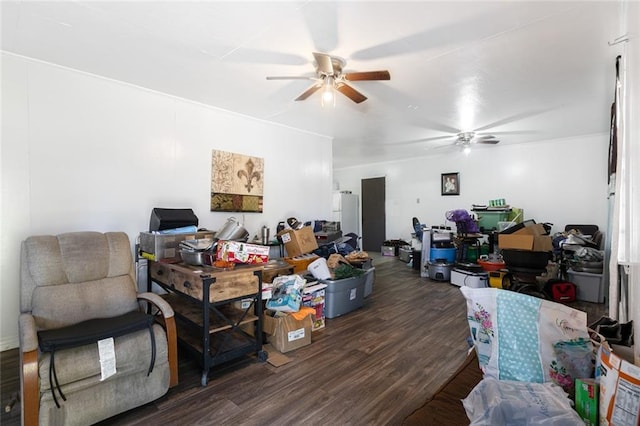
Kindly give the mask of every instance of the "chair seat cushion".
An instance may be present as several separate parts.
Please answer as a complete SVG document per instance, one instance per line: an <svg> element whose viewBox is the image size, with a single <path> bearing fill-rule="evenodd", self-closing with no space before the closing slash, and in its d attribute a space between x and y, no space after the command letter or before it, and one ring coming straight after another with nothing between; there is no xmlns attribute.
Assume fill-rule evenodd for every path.
<svg viewBox="0 0 640 426"><path fill-rule="evenodd" d="M55 368L58 381L64 393L68 393L66 386L73 388L84 388L97 384L101 379L101 369L97 342L67 349L55 350ZM145 373L149 370L149 366L152 349L149 331L145 329L114 338L116 365L116 377L141 372ZM153 328L156 347L156 367L167 363L168 356L166 335L163 328L157 324L153 324ZM43 353L39 362L40 388L42 392L50 391L49 371L50 353Z"/></svg>

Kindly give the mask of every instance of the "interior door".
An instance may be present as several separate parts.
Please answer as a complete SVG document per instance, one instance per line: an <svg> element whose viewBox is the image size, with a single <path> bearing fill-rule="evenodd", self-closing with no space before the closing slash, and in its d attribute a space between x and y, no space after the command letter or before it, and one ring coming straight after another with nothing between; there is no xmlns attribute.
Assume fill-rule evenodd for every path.
<svg viewBox="0 0 640 426"><path fill-rule="evenodd" d="M379 252L386 236L385 193L385 177L362 179L361 183L362 205L362 249L365 251L372 251Z"/></svg>

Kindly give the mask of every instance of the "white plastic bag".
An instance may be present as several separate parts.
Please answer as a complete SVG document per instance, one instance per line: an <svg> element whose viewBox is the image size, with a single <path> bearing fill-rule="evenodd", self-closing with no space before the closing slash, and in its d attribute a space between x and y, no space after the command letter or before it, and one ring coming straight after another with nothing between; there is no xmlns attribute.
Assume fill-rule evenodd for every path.
<svg viewBox="0 0 640 426"><path fill-rule="evenodd" d="M559 387L552 383L533 383L510 381L499 381L492 378L485 378L478 384L462 402L472 426L517 425L546 425L563 426L584 425L584 423L576 412L572 409L570 400L565 392Z"/></svg>

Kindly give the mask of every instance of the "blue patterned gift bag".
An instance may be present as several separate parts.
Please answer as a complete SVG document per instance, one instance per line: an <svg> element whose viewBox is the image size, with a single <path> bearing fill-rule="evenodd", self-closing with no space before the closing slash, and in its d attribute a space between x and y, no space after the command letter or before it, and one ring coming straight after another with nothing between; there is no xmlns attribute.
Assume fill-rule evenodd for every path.
<svg viewBox="0 0 640 426"><path fill-rule="evenodd" d="M481 367L485 376L497 379L538 383L553 382L563 387L569 393L573 387L573 378L591 377L593 373L593 363L588 358L594 351L588 334L586 313L569 307L565 305L502 289L460 287L467 302L467 316L471 334Z"/></svg>

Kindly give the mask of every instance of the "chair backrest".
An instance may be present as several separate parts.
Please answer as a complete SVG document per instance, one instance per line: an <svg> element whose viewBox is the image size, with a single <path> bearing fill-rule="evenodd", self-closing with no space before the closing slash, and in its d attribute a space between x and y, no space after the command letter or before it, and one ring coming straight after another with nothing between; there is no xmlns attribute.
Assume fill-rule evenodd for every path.
<svg viewBox="0 0 640 426"><path fill-rule="evenodd" d="M137 309L137 289L134 277L132 252L128 237L125 233L119 232L102 233L96 232L75 232L51 236L32 236L23 241L21 255L21 313L31 313L35 318L38 330L62 327L89 319L113 317Z"/></svg>
<svg viewBox="0 0 640 426"><path fill-rule="evenodd" d="M353 233L348 233L344 236L346 237L350 237L349 240L345 241L345 243L349 245L353 250L357 250L359 249L358 245L358 241L360 237L357 234Z"/></svg>

